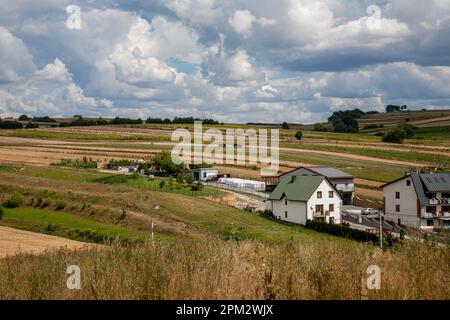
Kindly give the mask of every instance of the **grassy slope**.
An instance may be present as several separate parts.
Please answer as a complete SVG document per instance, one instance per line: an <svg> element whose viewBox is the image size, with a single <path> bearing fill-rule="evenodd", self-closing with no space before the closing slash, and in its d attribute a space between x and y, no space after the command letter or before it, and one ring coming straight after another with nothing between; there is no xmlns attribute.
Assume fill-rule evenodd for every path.
<svg viewBox="0 0 450 320"><path fill-rule="evenodd" d="M70 238L75 240L90 241L79 234L79 231L95 230L98 237L108 239L137 240L143 240L149 237L149 232L136 230L129 228L106 224L70 213L45 209L41 209L25 207L10 209L4 209L4 216L0 223L2 225L30 231L49 234L62 237Z"/></svg>
<svg viewBox="0 0 450 320"><path fill-rule="evenodd" d="M222 237L225 227L241 228L248 237L274 243L287 241L292 238L299 241L322 240L344 241L344 240L315 232L299 226L287 226L250 213L239 210L214 202L197 197L176 194L171 192L149 191L141 187L122 185L104 185L90 182L89 172L81 171L81 176L87 181L81 182L78 170L57 168L46 168L26 167L26 170L0 173L0 196L2 191L9 194L17 190L17 186L30 197L38 198L43 192L47 194L46 198L51 199L53 203L58 200L64 200L67 204L68 211L76 200L77 209L68 212L76 214L89 214L79 208L81 204L92 203L97 207L90 210L96 210L92 218L106 223L111 215L102 215L103 207L117 209L132 210L143 214L162 218L175 224L182 223L198 231L205 231L209 234ZM8 180L12 182L2 187L1 180ZM153 209L156 204L161 207L157 210ZM2 171L12 170L4 166ZM113 224L116 220L109 220ZM71 190L69 194L66 190Z"/></svg>

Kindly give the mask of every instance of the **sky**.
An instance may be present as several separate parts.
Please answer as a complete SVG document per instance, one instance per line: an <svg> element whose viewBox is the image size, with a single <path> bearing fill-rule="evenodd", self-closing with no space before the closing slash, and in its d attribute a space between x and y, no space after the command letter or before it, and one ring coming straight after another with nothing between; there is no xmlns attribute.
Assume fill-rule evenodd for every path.
<svg viewBox="0 0 450 320"><path fill-rule="evenodd" d="M108 117L115 116L136 118L190 116L216 119L224 122L313 123L325 120L333 111L356 108L381 111L389 104L408 105L409 109L450 109L450 0L242 0L85 0L0 0L0 117L26 115L71 116L77 114Z"/></svg>

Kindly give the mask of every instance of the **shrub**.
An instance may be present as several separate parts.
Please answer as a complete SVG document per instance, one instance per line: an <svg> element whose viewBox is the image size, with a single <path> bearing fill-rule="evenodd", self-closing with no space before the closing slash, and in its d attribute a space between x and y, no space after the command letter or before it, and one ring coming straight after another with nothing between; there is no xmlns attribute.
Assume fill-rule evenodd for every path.
<svg viewBox="0 0 450 320"><path fill-rule="evenodd" d="M229 226L224 228L223 233L225 240L228 241L232 240L233 241L241 241L246 239L247 237L243 228L241 227L237 229L231 226Z"/></svg>
<svg viewBox="0 0 450 320"><path fill-rule="evenodd" d="M60 200L58 201L57 201L56 205L56 209L59 210L63 210L66 206L66 204L64 200Z"/></svg>
<svg viewBox="0 0 450 320"><path fill-rule="evenodd" d="M28 122L26 126L25 125L25 129L30 129L39 128L39 124L31 122Z"/></svg>
<svg viewBox="0 0 450 320"><path fill-rule="evenodd" d="M199 182L193 182L191 185L191 190L194 191L201 191L203 189L203 185Z"/></svg>
<svg viewBox="0 0 450 320"><path fill-rule="evenodd" d="M382 139L383 142L397 143L400 144L402 143L406 136L405 130L398 128L395 129L390 131L384 134L384 135Z"/></svg>
<svg viewBox="0 0 450 320"><path fill-rule="evenodd" d="M287 122L283 122L282 125L282 129L288 130L289 128L289 126Z"/></svg>
<svg viewBox="0 0 450 320"><path fill-rule="evenodd" d="M3 205L7 208L14 208L18 207L22 205L24 200L22 195L18 193L15 193L6 200Z"/></svg>
<svg viewBox="0 0 450 320"><path fill-rule="evenodd" d="M163 180L161 180L159 184L159 186L161 189L164 188L165 184L165 181Z"/></svg>
<svg viewBox="0 0 450 320"><path fill-rule="evenodd" d="M22 123L15 121L1 121L0 119L0 129L22 129L23 127Z"/></svg>
<svg viewBox="0 0 450 320"><path fill-rule="evenodd" d="M374 134L376 135L374 136L382 137L386 134L383 132L378 132Z"/></svg>
<svg viewBox="0 0 450 320"><path fill-rule="evenodd" d="M295 135L295 137L297 140L301 140L303 136L303 135L302 131L297 131Z"/></svg>
<svg viewBox="0 0 450 320"><path fill-rule="evenodd" d="M314 131L323 132L327 132L328 130L328 128L322 124L315 124L314 127Z"/></svg>
<svg viewBox="0 0 450 320"><path fill-rule="evenodd" d="M379 244L379 239L378 235L374 234L364 231L352 229L349 227L341 225L329 224L324 222L318 221L314 221L308 220L306 224L306 228L312 229L316 231L350 239L361 242L366 242L375 244ZM388 243L392 245L392 238L389 243L389 240Z"/></svg>
<svg viewBox="0 0 450 320"><path fill-rule="evenodd" d="M47 198L46 198L42 200L41 205L40 207L42 208L50 206L51 202L51 200Z"/></svg>
<svg viewBox="0 0 450 320"><path fill-rule="evenodd" d="M0 207L0 220L2 220L4 213L4 211L2 207Z"/></svg>

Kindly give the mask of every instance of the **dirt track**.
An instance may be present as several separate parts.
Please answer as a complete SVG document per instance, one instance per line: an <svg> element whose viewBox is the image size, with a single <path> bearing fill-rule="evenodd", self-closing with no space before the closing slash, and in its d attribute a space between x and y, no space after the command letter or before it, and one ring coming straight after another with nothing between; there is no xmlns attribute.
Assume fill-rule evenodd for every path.
<svg viewBox="0 0 450 320"><path fill-rule="evenodd" d="M81 248L93 246L92 244L89 244L58 237L42 234L6 227L0 226L0 258L21 253L30 253L37 254L49 250L53 250L63 248L72 249L81 249Z"/></svg>

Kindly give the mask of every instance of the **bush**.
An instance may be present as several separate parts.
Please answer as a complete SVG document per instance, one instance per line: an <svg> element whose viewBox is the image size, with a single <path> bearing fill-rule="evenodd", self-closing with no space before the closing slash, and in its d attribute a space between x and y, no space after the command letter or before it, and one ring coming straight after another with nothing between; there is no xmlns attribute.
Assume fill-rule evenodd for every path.
<svg viewBox="0 0 450 320"><path fill-rule="evenodd" d="M39 128L39 124L31 122L28 122L26 126L25 125L25 129L30 129Z"/></svg>
<svg viewBox="0 0 450 320"><path fill-rule="evenodd" d="M2 220L4 213L4 211L2 207L0 207L0 220Z"/></svg>
<svg viewBox="0 0 450 320"><path fill-rule="evenodd" d="M327 127L322 124L315 124L314 127L314 131L322 132L326 132L328 131Z"/></svg>
<svg viewBox="0 0 450 320"><path fill-rule="evenodd" d="M406 136L405 130L398 128L395 129L390 131L384 134L383 138L382 139L383 142L396 143L401 144L405 138Z"/></svg>
<svg viewBox="0 0 450 320"><path fill-rule="evenodd" d="M375 244L379 244L379 239L378 235L374 234L364 231L352 229L349 227L340 225L330 224L325 222L308 220L306 224L306 228L312 229L316 231L350 239L361 242L366 242Z"/></svg>
<svg viewBox="0 0 450 320"><path fill-rule="evenodd" d="M301 140L303 136L303 135L302 131L297 131L295 135L295 137L297 140Z"/></svg>
<svg viewBox="0 0 450 320"><path fill-rule="evenodd" d="M160 189L164 188L165 184L166 184L164 180L161 180L159 184Z"/></svg>
<svg viewBox="0 0 450 320"><path fill-rule="evenodd" d="M203 189L203 185L199 182L193 182L191 185L191 190L194 191L201 191Z"/></svg>
<svg viewBox="0 0 450 320"><path fill-rule="evenodd" d="M43 208L50 206L51 202L51 200L47 198L46 198L42 200L40 207Z"/></svg>
<svg viewBox="0 0 450 320"><path fill-rule="evenodd" d="M385 125L370 124L369 125L365 125L363 128L363 130L368 130L372 129L383 128L384 126Z"/></svg>
<svg viewBox="0 0 450 320"><path fill-rule="evenodd" d="M232 240L233 241L241 241L247 238L247 236L244 231L242 227L241 227L237 229L229 226L229 227L224 228L223 233L225 240L228 241Z"/></svg>
<svg viewBox="0 0 450 320"><path fill-rule="evenodd" d="M22 123L15 121L1 121L0 119L0 129L22 129L23 127Z"/></svg>
<svg viewBox="0 0 450 320"><path fill-rule="evenodd" d="M383 132L378 132L374 134L376 135L374 136L382 137L386 134Z"/></svg>
<svg viewBox="0 0 450 320"><path fill-rule="evenodd" d="M288 130L289 128L289 126L287 122L283 122L282 125L282 129Z"/></svg>
<svg viewBox="0 0 450 320"><path fill-rule="evenodd" d="M63 210L66 206L66 204L64 200L59 200L58 202L57 200L56 209L59 210Z"/></svg>
<svg viewBox="0 0 450 320"><path fill-rule="evenodd" d="M11 196L3 203L4 207L9 208L14 208L18 207L22 205L24 200L22 195L18 193L16 193Z"/></svg>

